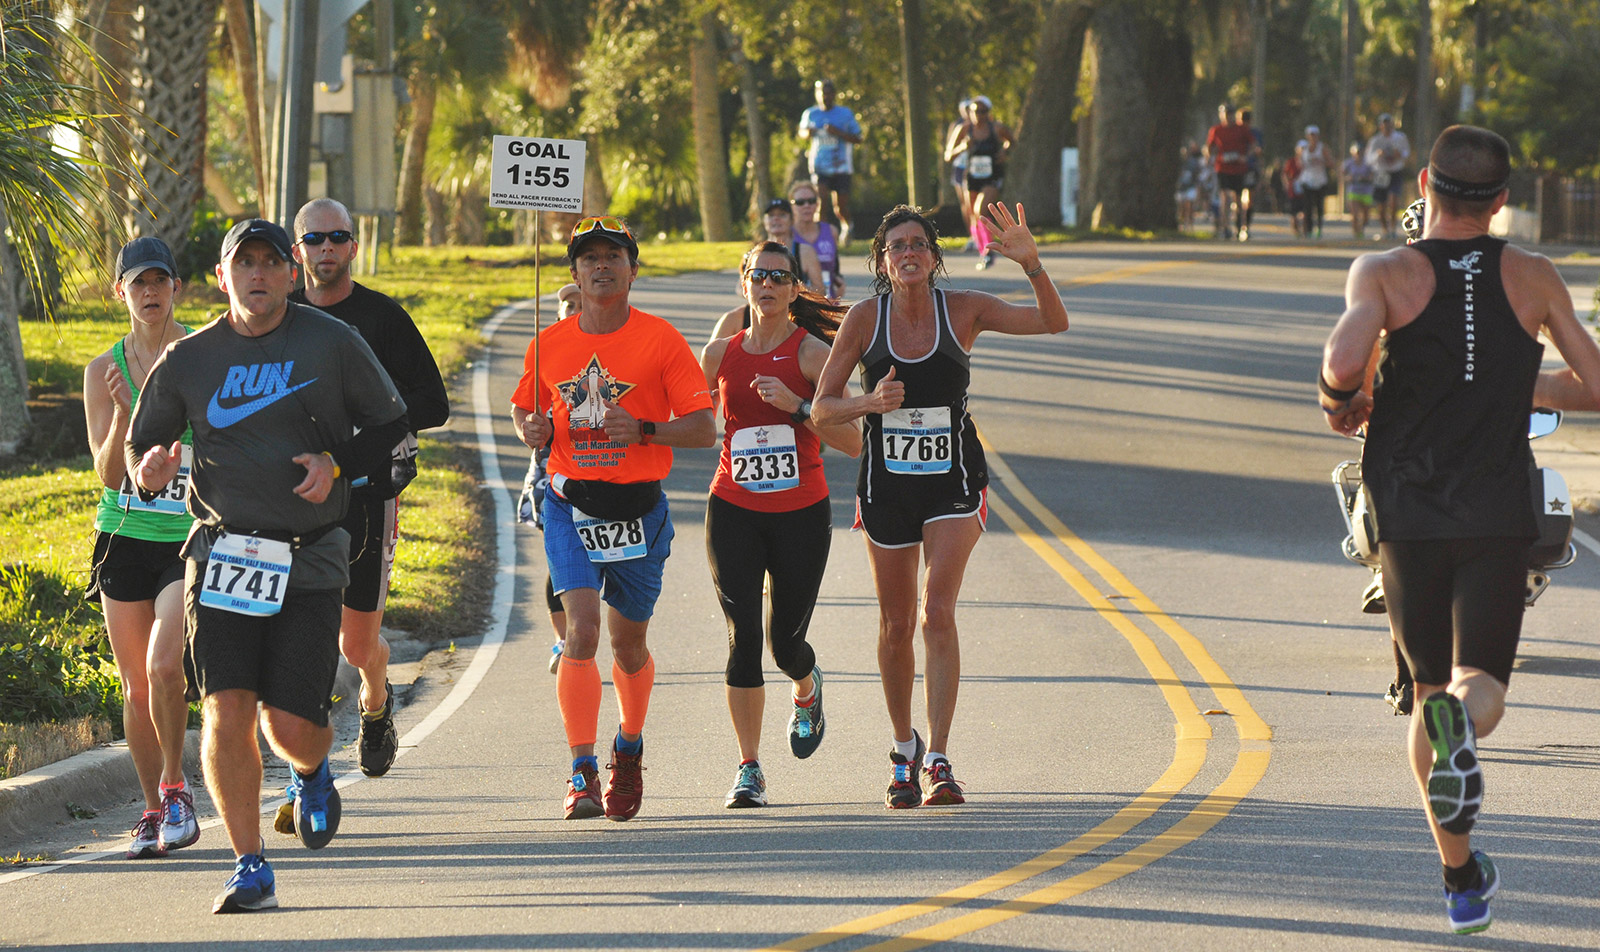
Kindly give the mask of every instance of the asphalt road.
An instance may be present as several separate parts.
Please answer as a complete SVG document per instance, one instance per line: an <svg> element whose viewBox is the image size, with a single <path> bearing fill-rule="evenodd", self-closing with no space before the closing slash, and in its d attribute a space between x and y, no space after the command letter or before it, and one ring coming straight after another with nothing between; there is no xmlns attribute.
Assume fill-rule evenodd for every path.
<svg viewBox="0 0 1600 952"><path fill-rule="evenodd" d="M209 903L232 867L220 829L162 862L83 859L116 844L102 837L56 853L69 863L0 876L0 942L33 948L588 949L1203 949L1600 948L1600 817L1597 813L1600 559L1586 551L1528 615L1506 723L1482 745L1489 794L1478 844L1495 856L1505 879L1491 932L1464 941L1445 932L1438 869L1403 753L1403 725L1378 699L1393 670L1383 619L1358 613L1365 571L1343 562L1328 470L1356 447L1326 432L1310 386L1352 248L1260 244L1091 244L1054 249L1045 257L1071 311L1072 328L1052 338L978 340L971 407L992 454L992 513L962 589L962 693L949 754L970 798L965 806L885 812L889 734L875 667L876 611L862 540L847 531L854 462L828 454L837 532L812 635L827 681L828 739L810 761L794 761L784 739L786 688L773 683L762 745L773 806L757 812L721 808L738 760L721 688L726 634L708 578L701 519L713 452L681 451L668 489L678 532L651 638L659 673L646 733L645 807L631 823L559 819L567 759L550 675L538 534L508 525L527 455L511 435L505 410L533 319L526 309L507 314L456 425L485 434L488 486L501 506L500 622L483 641L423 661L399 719L408 749L388 777L347 786L343 829L320 853L267 832L282 909L249 916L211 917ZM732 272L641 281L634 303L673 320L697 347L720 312L737 302ZM955 285L1026 295L1019 268L1005 263L983 274L952 257ZM608 685L601 736L615 718Z"/></svg>

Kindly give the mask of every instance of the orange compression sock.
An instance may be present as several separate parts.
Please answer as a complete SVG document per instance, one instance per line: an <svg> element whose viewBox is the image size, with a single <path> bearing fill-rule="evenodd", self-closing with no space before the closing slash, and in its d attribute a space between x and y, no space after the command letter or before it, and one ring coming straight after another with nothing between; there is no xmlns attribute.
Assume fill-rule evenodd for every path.
<svg viewBox="0 0 1600 952"><path fill-rule="evenodd" d="M595 744L601 697L601 677L594 659L577 660L569 656L563 656L557 672L557 686L558 700L569 747Z"/></svg>
<svg viewBox="0 0 1600 952"><path fill-rule="evenodd" d="M631 675L626 673L614 662L612 672L618 698L622 732L639 736L642 731L648 708L654 681L655 667L653 656L648 656L645 664Z"/></svg>

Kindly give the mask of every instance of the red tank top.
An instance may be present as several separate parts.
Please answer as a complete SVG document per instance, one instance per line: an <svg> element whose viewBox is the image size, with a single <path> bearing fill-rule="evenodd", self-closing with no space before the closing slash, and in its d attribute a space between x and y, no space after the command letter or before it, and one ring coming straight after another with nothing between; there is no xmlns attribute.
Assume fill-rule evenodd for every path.
<svg viewBox="0 0 1600 952"><path fill-rule="evenodd" d="M820 437L806 425L794 423L788 413L764 402L749 384L758 374L776 377L803 400L813 398L816 386L805 378L799 365L799 349L808 332L797 327L785 341L768 354L750 354L743 348L750 331L742 329L728 343L717 373L717 387L723 403L726 424L718 468L710 488L712 494L743 508L764 512L786 512L805 508L829 496L820 454Z"/></svg>

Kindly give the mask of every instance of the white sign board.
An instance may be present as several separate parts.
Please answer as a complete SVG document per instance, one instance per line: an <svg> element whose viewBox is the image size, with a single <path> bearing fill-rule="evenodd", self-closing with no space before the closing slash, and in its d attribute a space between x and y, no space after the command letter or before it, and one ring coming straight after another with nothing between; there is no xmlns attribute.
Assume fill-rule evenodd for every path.
<svg viewBox="0 0 1600 952"><path fill-rule="evenodd" d="M493 142L490 207L577 213L582 212L586 145L584 141L495 135Z"/></svg>
<svg viewBox="0 0 1600 952"><path fill-rule="evenodd" d="M1079 199L1079 153L1077 148L1063 148L1061 166L1061 212L1063 225L1069 228L1076 227Z"/></svg>

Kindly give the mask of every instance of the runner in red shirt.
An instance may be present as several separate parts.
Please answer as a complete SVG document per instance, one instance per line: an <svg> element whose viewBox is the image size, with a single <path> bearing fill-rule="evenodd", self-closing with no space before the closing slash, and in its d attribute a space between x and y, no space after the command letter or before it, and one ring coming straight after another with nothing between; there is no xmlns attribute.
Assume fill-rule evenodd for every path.
<svg viewBox="0 0 1600 952"><path fill-rule="evenodd" d="M1234 231L1243 226L1240 196L1249 168L1249 157L1256 144L1249 127L1237 125L1234 121L1234 108L1225 103L1218 107L1219 122L1209 129L1206 142L1206 153L1216 173L1218 194L1216 237L1227 239L1234 235L1228 228L1230 206L1233 210Z"/></svg>

